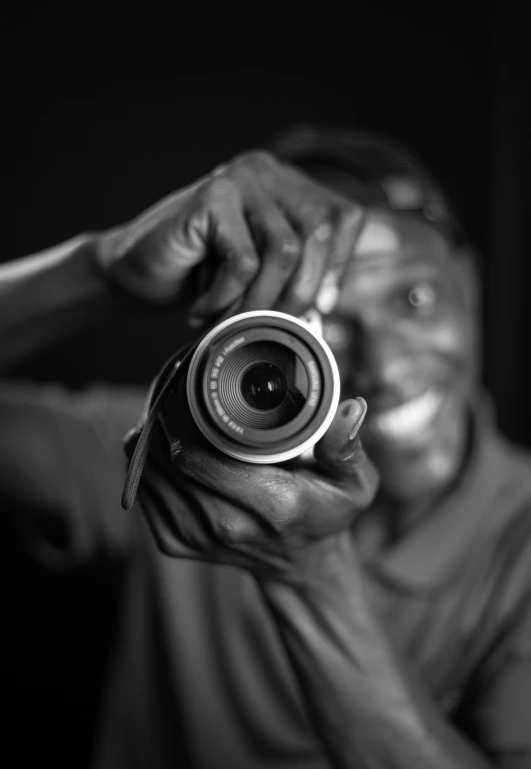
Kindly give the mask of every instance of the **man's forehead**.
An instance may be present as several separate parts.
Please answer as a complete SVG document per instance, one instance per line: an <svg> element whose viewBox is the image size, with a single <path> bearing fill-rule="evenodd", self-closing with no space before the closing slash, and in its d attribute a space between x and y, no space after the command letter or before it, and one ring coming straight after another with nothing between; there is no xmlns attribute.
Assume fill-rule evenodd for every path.
<svg viewBox="0 0 531 769"><path fill-rule="evenodd" d="M448 244L444 236L427 223L409 216L386 211L374 211L370 210L354 251L354 255L347 264L340 291L334 294L336 309L350 306L352 295L386 285L397 275L403 275L405 269L418 271L419 267L439 270L447 265L446 257L449 252Z"/></svg>
<svg viewBox="0 0 531 769"><path fill-rule="evenodd" d="M375 209L369 208L352 256L347 265L343 276L341 289L339 289L333 273L329 273L330 280L325 276L323 284L316 303L318 310L327 315L334 306L338 307L345 302L349 305L351 294L362 286L374 286L382 281L386 282L409 264L416 269L421 265L437 266L438 269L447 264L446 258L449 253L448 243L445 236L428 223L410 214L398 214L387 209Z"/></svg>
<svg viewBox="0 0 531 769"><path fill-rule="evenodd" d="M445 237L427 222L411 215L398 214L388 210L376 209L369 209L360 235L354 249L354 263L363 263L373 261L379 257L394 257L398 259L412 257L427 257L441 255L449 250Z"/></svg>

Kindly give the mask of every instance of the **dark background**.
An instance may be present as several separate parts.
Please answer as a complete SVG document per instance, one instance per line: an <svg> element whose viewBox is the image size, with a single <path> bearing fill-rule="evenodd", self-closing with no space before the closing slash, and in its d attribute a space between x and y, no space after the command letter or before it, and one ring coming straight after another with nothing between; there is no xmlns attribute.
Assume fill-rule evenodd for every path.
<svg viewBox="0 0 531 769"><path fill-rule="evenodd" d="M147 11L93 6L74 15L30 11L4 24L2 55L4 193L1 260L21 256L60 242L80 232L106 228L130 218L161 197L243 150L263 145L278 130L296 121L375 129L409 144L443 181L480 252L485 291L484 378L495 399L502 428L512 438L531 446L530 374L526 367L530 305L525 274L529 240L529 138L526 11L507 4L486 6L479 15L464 3L426 12L424 4L389 11L352 6L348 12L323 21L323 9L304 12L304 17L253 19L180 16L176 11L152 19ZM12 714L11 742L24 766L40 754L54 755L55 765L75 766L90 738L90 726L113 608L106 584L89 588L82 574L67 579L43 573L25 558L8 536L4 561L4 611L9 629L4 676ZM142 317L98 318L83 336L47 350L12 375L60 381L77 388L93 379L121 382L147 382L175 344L171 311Z"/></svg>

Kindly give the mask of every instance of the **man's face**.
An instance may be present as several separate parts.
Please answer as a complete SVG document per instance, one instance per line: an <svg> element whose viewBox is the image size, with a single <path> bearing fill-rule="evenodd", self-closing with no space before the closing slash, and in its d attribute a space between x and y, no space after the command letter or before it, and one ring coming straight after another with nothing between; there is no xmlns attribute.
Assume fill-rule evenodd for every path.
<svg viewBox="0 0 531 769"><path fill-rule="evenodd" d="M368 411L361 433L365 448L380 470L382 491L396 501L409 503L438 492L453 480L461 465L465 449L467 407L476 379L476 330L473 274L467 261L451 253L445 238L426 222L390 212L372 211L356 247L334 313L325 320L324 335L336 356L342 380L342 399L362 395L368 403Z"/></svg>

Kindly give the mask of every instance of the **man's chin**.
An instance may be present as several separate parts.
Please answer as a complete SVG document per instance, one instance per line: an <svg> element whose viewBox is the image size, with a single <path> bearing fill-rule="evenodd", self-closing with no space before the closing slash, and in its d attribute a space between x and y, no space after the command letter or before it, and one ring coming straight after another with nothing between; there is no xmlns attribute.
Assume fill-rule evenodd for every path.
<svg viewBox="0 0 531 769"><path fill-rule="evenodd" d="M419 448L401 452L398 456L389 452L374 453L368 449L366 450L378 469L380 478L380 490L387 497L405 504L414 503L418 500L437 495L452 483L459 469L459 465L453 452L433 448L427 451Z"/></svg>
<svg viewBox="0 0 531 769"><path fill-rule="evenodd" d="M367 453L378 469L380 481L379 487L384 496L401 504L408 505L438 497L452 486L462 467L463 456L459 446L454 450L449 450L443 446L423 450L419 448L403 452L398 455L389 452L376 454L367 449Z"/></svg>

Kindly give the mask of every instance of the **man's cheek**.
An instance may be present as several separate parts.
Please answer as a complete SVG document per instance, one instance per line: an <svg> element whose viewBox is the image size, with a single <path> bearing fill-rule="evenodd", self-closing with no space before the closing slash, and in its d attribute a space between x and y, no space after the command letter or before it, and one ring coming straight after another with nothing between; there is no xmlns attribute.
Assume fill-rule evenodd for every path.
<svg viewBox="0 0 531 769"><path fill-rule="evenodd" d="M437 325L432 331L431 335L433 347L440 355L457 364L469 363L473 350L474 344L474 339L470 329L457 314L453 318Z"/></svg>

